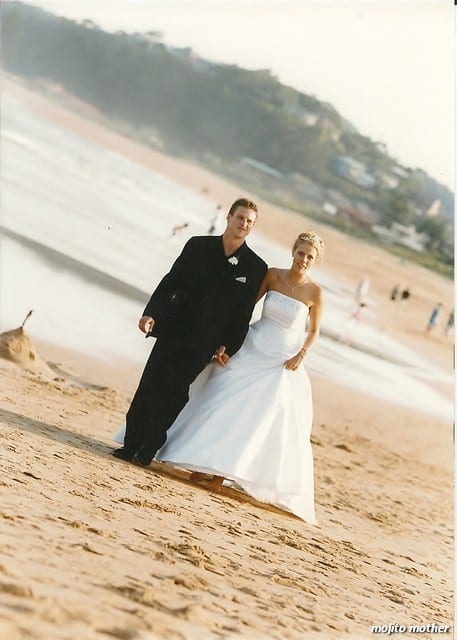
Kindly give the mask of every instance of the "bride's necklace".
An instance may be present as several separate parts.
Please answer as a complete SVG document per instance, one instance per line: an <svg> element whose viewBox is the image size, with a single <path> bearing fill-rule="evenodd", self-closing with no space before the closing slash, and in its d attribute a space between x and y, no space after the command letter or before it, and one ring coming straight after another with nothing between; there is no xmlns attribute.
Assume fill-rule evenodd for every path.
<svg viewBox="0 0 457 640"><path fill-rule="evenodd" d="M300 282L293 286L289 283L288 278L288 273L286 272L284 279L286 284L292 292L296 291L294 290L303 286L306 284L307 280Z"/></svg>

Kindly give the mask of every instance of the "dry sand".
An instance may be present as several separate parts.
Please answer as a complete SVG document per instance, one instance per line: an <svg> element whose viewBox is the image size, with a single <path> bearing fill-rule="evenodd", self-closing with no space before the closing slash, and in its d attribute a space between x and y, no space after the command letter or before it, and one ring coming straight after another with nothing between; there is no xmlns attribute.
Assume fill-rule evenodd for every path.
<svg viewBox="0 0 457 640"><path fill-rule="evenodd" d="M41 342L38 352L92 385L73 384L59 375L54 381L0 358L1 517L0 544L0 637L52 639L131 638L199 639L241 637L254 640L320 638L371 638L371 624L453 624L453 447L451 427L443 420L385 403L316 377L312 378L315 408L314 445L318 526L312 526L277 510L260 505L227 488L218 496L188 483L186 471L174 471L159 463L150 469L141 469L111 458L111 437L121 423L140 371L127 362L128 380L122 362L109 367ZM385 330L442 366L452 366L452 339L422 333L430 309L437 297L450 304L453 284L412 264L400 266L394 257L262 202L259 229L286 244L297 232L312 225L328 239L327 269L353 290L362 274L370 275L372 295L381 309L400 270L403 283L410 286L414 297L395 314L386 314ZM207 172L149 150L6 79L6 86L47 117L116 149L196 189L206 188L225 207L241 191ZM423 639L442 635L422 633Z"/></svg>
<svg viewBox="0 0 457 640"><path fill-rule="evenodd" d="M317 418L313 432L318 526L310 526L293 517L233 497L233 490L217 496L185 482L186 471L169 475L161 464L148 471L111 458L111 436L123 419L128 399L110 388L88 389L46 380L0 360L2 385L1 422L2 478L0 587L7 638L196 638L369 638L371 624L452 623L452 538L452 439L442 422L347 391L318 378L313 381Z"/></svg>

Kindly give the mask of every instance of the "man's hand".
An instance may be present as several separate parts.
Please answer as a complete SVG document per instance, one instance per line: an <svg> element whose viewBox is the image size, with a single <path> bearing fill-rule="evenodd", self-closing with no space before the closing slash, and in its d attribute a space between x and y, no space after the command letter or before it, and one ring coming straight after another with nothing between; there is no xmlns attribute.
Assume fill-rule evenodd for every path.
<svg viewBox="0 0 457 640"><path fill-rule="evenodd" d="M155 323L154 319L152 317L148 316L144 316L139 319L138 325L139 329L144 333L148 333L152 330Z"/></svg>
<svg viewBox="0 0 457 640"><path fill-rule="evenodd" d="M220 346L216 351L213 357L213 358L220 366L224 367L228 361L230 357L225 352L225 346Z"/></svg>

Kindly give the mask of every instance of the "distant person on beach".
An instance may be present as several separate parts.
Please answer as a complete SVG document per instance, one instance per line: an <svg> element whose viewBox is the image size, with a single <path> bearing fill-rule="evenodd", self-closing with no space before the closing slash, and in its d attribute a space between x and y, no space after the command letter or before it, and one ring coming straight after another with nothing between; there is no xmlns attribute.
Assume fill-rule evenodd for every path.
<svg viewBox="0 0 457 640"><path fill-rule="evenodd" d="M399 285L395 285L392 289L390 295L390 300L392 301L396 301L399 293Z"/></svg>
<svg viewBox="0 0 457 640"><path fill-rule="evenodd" d="M189 386L212 358L222 366L238 351L246 335L258 291L267 271L267 264L248 247L245 241L257 220L257 205L249 199L241 198L233 203L226 218L226 227L222 236L203 236L190 238L169 272L158 285L147 304L139 321L140 330L157 338L126 417L126 431L123 447L114 451L113 456L147 467L159 448L165 443L168 429L188 400Z"/></svg>
<svg viewBox="0 0 457 640"><path fill-rule="evenodd" d="M358 327L360 323L363 310L368 306L366 302L359 301L355 308L353 309L345 326L344 327L339 339L343 342L349 345L351 342L350 336L354 334Z"/></svg>
<svg viewBox="0 0 457 640"><path fill-rule="evenodd" d="M426 328L426 332L429 333L436 327L440 314L441 314L442 304L443 303L439 302L433 308L428 321Z"/></svg>
<svg viewBox="0 0 457 640"><path fill-rule="evenodd" d="M354 299L357 304L366 301L366 297L369 289L369 281L368 277L363 277L358 284L354 295Z"/></svg>
<svg viewBox="0 0 457 640"><path fill-rule="evenodd" d="M453 308L449 314L447 321L444 328L444 335L446 335L447 336L449 332L453 330L454 326L454 310Z"/></svg>
<svg viewBox="0 0 457 640"><path fill-rule="evenodd" d="M401 293L400 297L400 301L402 302L406 301L410 298L411 294L409 290L409 288L405 288Z"/></svg>
<svg viewBox="0 0 457 640"><path fill-rule="evenodd" d="M313 461L310 439L313 417L311 385L302 362L318 337L323 304L322 289L309 276L309 271L323 253L323 240L312 231L299 234L293 245L291 267L269 269L258 294L258 300L265 295L261 319L251 325L245 341L238 353L229 360L225 367L209 366L191 388L190 400L169 430L166 443L157 454L157 460L194 471L190 479L205 484L209 490L219 491L225 478L258 500L274 504L292 512L307 522L315 523Z"/></svg>
<svg viewBox="0 0 457 640"><path fill-rule="evenodd" d="M357 323L360 322L362 310L368 306L365 302L359 302L358 306L357 307L353 312L351 317L357 321Z"/></svg>
<svg viewBox="0 0 457 640"><path fill-rule="evenodd" d="M189 226L189 223L186 222L186 223L173 227L172 231L171 236L174 236L183 231Z"/></svg>
<svg viewBox="0 0 457 640"><path fill-rule="evenodd" d="M217 221L219 216L219 214L222 210L222 209L221 205L218 205L217 210L212 220L211 221L210 226L208 230L208 234L211 235L215 232L216 228Z"/></svg>

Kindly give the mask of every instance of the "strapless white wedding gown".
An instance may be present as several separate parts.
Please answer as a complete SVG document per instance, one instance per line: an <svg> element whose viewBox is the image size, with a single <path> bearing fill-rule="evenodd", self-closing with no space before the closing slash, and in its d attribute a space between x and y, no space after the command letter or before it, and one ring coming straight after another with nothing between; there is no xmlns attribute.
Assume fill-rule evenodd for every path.
<svg viewBox="0 0 457 640"><path fill-rule="evenodd" d="M257 500L277 505L290 511L309 523L315 523L313 461L310 439L312 423L312 399L309 378L302 365L295 371L286 370L283 363L298 352L304 342L308 309L303 303L276 291L268 291L265 298L261 319L251 325L243 346L229 361L225 368L213 364L208 366L191 386L189 401L167 433L167 441L157 454L156 459L179 467L219 475L233 481ZM123 430L114 437L119 442L123 442Z"/></svg>

